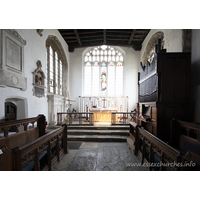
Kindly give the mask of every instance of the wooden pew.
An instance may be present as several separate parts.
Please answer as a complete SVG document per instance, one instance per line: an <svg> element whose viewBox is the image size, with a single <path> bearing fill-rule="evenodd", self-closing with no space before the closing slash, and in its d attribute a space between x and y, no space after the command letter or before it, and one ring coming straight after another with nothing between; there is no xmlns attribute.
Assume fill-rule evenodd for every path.
<svg viewBox="0 0 200 200"><path fill-rule="evenodd" d="M192 168L193 167L184 167L184 170L200 170L200 124L199 124L173 119L172 121L171 119L170 136L170 145L176 149L181 153L182 161L183 163L188 162L186 163L195 162L196 166Z"/></svg>
<svg viewBox="0 0 200 200"><path fill-rule="evenodd" d="M139 142L137 131L138 126L137 123L133 122L129 122L130 126L129 134L134 143L135 149L134 150L134 154L137 155L138 155L138 150L139 146L138 148Z"/></svg>
<svg viewBox="0 0 200 200"><path fill-rule="evenodd" d="M37 117L18 120L2 121L0 123L0 171L11 170L12 170L12 151L14 148L22 146L44 135L45 135L45 116L43 115L38 115ZM20 126L24 128L23 129L20 133L19 128ZM31 124L32 129L28 129L29 124ZM35 123L37 123L37 127L33 127Z"/></svg>
<svg viewBox="0 0 200 200"><path fill-rule="evenodd" d="M166 170L181 170L180 165L181 158L180 157L180 152L176 150L172 147L149 132L144 129L144 128L137 126L136 136L139 144L135 146L137 152L139 153L141 149L142 152L141 159L142 157L141 164L145 163L149 163L149 166L148 164L150 170L155 170L155 166L161 170L161 171ZM149 153L149 155L148 156L145 154Z"/></svg>
<svg viewBox="0 0 200 200"><path fill-rule="evenodd" d="M64 125L64 126L44 135L39 138L36 139L31 142L24 145L20 147L15 148L13 152L14 156L14 161L13 170L19 171L24 170L32 170L37 171L41 170L45 171L47 170L51 170L53 165L58 162L60 161L60 157L63 153L67 153L67 125ZM42 159L47 162L42 167L40 162ZM55 156L53 156L53 150L55 150Z"/></svg>
<svg viewBox="0 0 200 200"><path fill-rule="evenodd" d="M6 146L10 149L21 146L45 134L45 116L43 115L38 115L37 117L24 119L20 120L13 120L0 123L0 129L2 133L2 137L0 139L0 147L2 146ZM23 126L24 131L19 132L19 127L22 126ZM28 125L30 124L32 125L32 129L28 129ZM14 131L14 134L9 135L9 133L11 129L13 133ZM34 127L34 124L37 123L37 127Z"/></svg>

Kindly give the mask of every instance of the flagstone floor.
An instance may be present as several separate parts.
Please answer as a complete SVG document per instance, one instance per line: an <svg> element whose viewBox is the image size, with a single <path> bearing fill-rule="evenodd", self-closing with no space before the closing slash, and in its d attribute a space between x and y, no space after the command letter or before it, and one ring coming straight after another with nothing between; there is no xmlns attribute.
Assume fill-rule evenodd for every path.
<svg viewBox="0 0 200 200"><path fill-rule="evenodd" d="M139 166L133 166L141 163L138 158L138 157L133 154L133 141L129 138L126 142L122 142L118 143L114 142L72 142L73 141L68 142L68 154L64 154L61 158L61 161L53 167L53 171L148 171L147 167Z"/></svg>

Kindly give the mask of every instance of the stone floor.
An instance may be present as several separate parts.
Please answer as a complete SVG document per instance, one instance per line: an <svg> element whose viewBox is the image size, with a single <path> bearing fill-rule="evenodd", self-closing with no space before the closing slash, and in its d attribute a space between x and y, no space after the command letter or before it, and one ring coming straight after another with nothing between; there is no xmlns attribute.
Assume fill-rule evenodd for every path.
<svg viewBox="0 0 200 200"><path fill-rule="evenodd" d="M68 154L64 154L61 158L61 161L53 167L53 171L148 171L148 169L144 167L140 166L134 166L132 165L140 163L139 159L133 153L133 144L132 140L128 137L127 142L122 142L118 143L114 142L82 142L79 144L76 142L73 143L72 141L69 142L71 147L68 150ZM74 144L74 149L73 147Z"/></svg>

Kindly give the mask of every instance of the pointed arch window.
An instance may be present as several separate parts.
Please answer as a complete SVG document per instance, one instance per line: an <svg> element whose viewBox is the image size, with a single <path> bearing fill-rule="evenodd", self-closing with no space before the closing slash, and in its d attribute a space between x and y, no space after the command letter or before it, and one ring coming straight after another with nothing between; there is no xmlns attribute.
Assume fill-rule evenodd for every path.
<svg viewBox="0 0 200 200"><path fill-rule="evenodd" d="M89 96L123 96L123 64L124 58L121 52L110 46L102 45L104 46L99 46L94 48L93 50L86 52L85 56L84 57L84 95Z"/></svg>
<svg viewBox="0 0 200 200"><path fill-rule="evenodd" d="M63 63L56 49L55 49L51 46L46 46L46 66L47 84L47 91L50 93L61 95L63 94Z"/></svg>

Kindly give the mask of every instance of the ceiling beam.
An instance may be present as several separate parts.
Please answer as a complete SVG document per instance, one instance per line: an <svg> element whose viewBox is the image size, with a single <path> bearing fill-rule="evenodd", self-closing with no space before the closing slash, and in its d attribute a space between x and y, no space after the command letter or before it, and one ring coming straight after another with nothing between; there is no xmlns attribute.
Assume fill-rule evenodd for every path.
<svg viewBox="0 0 200 200"><path fill-rule="evenodd" d="M88 29L90 30L86 29L83 31L84 30L79 30L79 35L85 34L89 34L102 33L102 29L100 30L98 30L94 31L96 30L92 30Z"/></svg>
<svg viewBox="0 0 200 200"><path fill-rule="evenodd" d="M130 38L130 34L126 35L122 35L121 33L121 35L117 34L111 34L107 33L107 38L109 36L110 37L117 38L115 37L122 38Z"/></svg>
<svg viewBox="0 0 200 200"><path fill-rule="evenodd" d="M130 33L128 34L132 33L132 30L128 29L122 29L124 30L118 29L108 29L105 31L112 33L110 32L115 33Z"/></svg>
<svg viewBox="0 0 200 200"><path fill-rule="evenodd" d="M118 42L110 42L108 40L106 45L118 46L131 47L136 51L140 51L141 49L141 45L140 43L130 44ZM99 41L98 43L98 41L94 42L95 41L91 41L87 43L82 43L82 46L81 47L96 46L104 45L102 43L102 42ZM68 48L69 52L74 52L75 47L76 48L80 48L80 47L77 43L76 44L72 44L68 45Z"/></svg>
<svg viewBox="0 0 200 200"><path fill-rule="evenodd" d="M82 44L78 33L77 29L73 29L75 35L77 39L80 46L82 46Z"/></svg>
<svg viewBox="0 0 200 200"><path fill-rule="evenodd" d="M133 30L130 37L128 44L132 44L131 43L136 32L136 29L133 29Z"/></svg>
<svg viewBox="0 0 200 200"><path fill-rule="evenodd" d="M87 39L93 38L100 37L102 38L103 34L98 34L100 35L90 35L82 36L82 35L79 37L82 39L80 40ZM80 33L78 34L80 35Z"/></svg>
<svg viewBox="0 0 200 200"><path fill-rule="evenodd" d="M106 44L106 29L104 29L103 32L104 40L104 44Z"/></svg>

